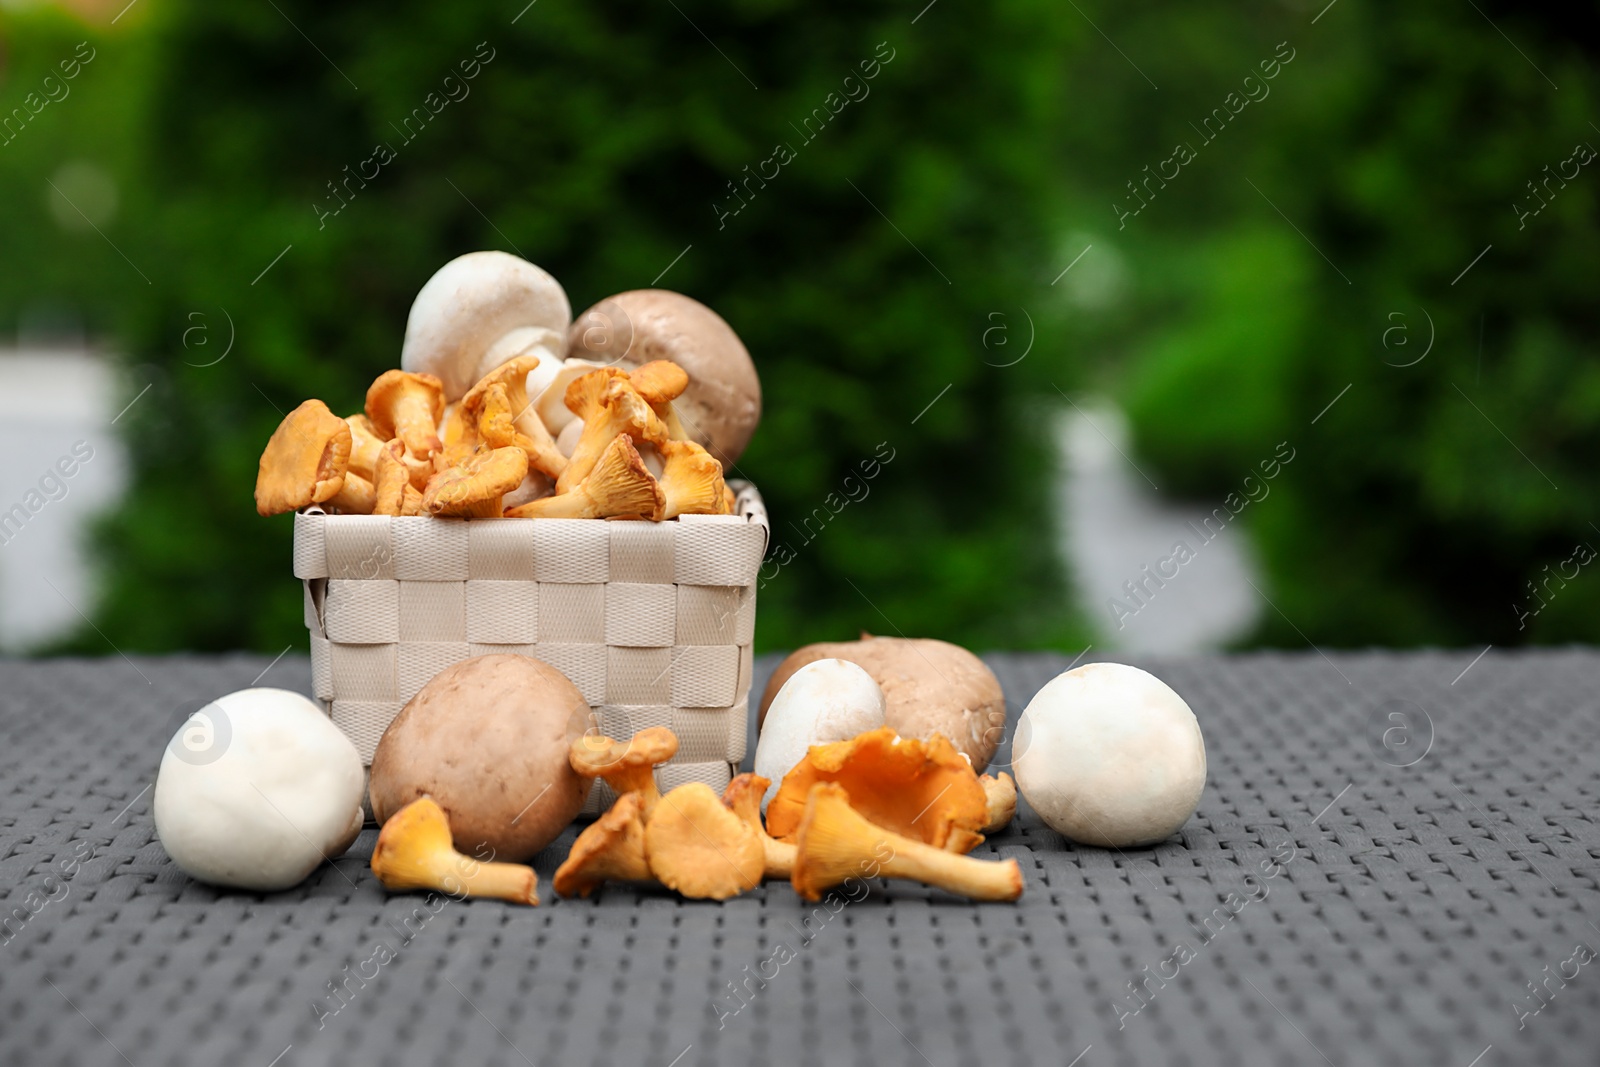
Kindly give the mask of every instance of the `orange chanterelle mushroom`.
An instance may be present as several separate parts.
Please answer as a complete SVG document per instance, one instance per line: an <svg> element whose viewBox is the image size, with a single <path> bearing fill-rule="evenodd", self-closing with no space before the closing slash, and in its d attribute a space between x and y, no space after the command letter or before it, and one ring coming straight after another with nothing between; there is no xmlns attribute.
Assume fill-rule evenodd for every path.
<svg viewBox="0 0 1600 1067"><path fill-rule="evenodd" d="M304 402L285 418L271 437L260 459L255 495L258 513L264 516L294 511L312 504L326 502L339 494L345 483L352 447L351 429L345 420L334 415L322 401L313 399Z"/></svg>
<svg viewBox="0 0 1600 1067"><path fill-rule="evenodd" d="M761 837L703 782L692 782L677 787L663 796L645 825L646 854L651 872L661 883L686 897L724 900L759 885L767 863Z"/></svg>
<svg viewBox="0 0 1600 1067"><path fill-rule="evenodd" d="M647 820L661 796L654 777L654 767L671 759L677 752L679 743L675 734L667 727L651 727L638 731L631 739L619 741L600 735L585 735L573 741L569 753L569 764L581 777L602 779L616 794L638 793L641 803L640 816Z"/></svg>
<svg viewBox="0 0 1600 1067"><path fill-rule="evenodd" d="M567 858L555 872L552 883L557 893L563 896L587 896L605 881L649 881L651 874L645 852L644 802L639 792L626 792L608 810L578 835Z"/></svg>
<svg viewBox="0 0 1600 1067"><path fill-rule="evenodd" d="M915 881L977 900L1012 901L1021 896L1024 886L1019 864L1015 859L993 862L957 854L893 832L867 820L852 806L853 798L838 783L820 782L810 786L796 837L796 852L791 878L792 885L804 899L817 901L827 889L852 879L888 878Z"/></svg>
<svg viewBox="0 0 1600 1067"><path fill-rule="evenodd" d="M775 838L794 840L813 784L834 781L847 789L851 805L865 818L882 827L941 849L965 854L984 840L980 831L989 821L989 806L985 790L967 759L940 734L926 740L900 737L891 728L883 727L844 741L810 747L806 756L787 774L767 809L767 829Z"/></svg>

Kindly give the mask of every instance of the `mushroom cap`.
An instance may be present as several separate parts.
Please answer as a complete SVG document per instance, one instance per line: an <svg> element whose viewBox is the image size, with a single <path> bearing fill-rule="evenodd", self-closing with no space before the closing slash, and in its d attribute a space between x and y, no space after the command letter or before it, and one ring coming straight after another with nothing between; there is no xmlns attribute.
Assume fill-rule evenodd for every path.
<svg viewBox="0 0 1600 1067"><path fill-rule="evenodd" d="M706 306L677 292L653 289L629 291L607 298L585 311L573 322L569 336L568 355L633 369L657 360L669 360L686 372L689 380L686 390L672 403L690 437L711 451L727 469L735 463L752 437L761 416L761 391L759 379L748 351L728 323Z"/></svg>
<svg viewBox="0 0 1600 1067"><path fill-rule="evenodd" d="M164 753L154 790L153 809L156 832L169 856L192 877L213 884L257 890L281 890L298 884L326 859L341 855L354 840L362 825L363 770L357 749L321 708L303 695L273 688L252 688L222 696L197 712L178 730Z"/></svg>
<svg viewBox="0 0 1600 1067"><path fill-rule="evenodd" d="M683 368L668 360L654 360L633 369L629 374L630 382L645 400L653 405L670 403L683 394L689 383L688 373Z"/></svg>
<svg viewBox="0 0 1600 1067"><path fill-rule="evenodd" d="M1031 807L1047 824L1073 841L1103 847L1128 847L1160 842L1178 830L1194 811L1204 790L1206 775L1205 745L1196 717L1183 699L1160 679L1135 667L1114 663L1094 663L1065 672L1046 684L1023 711L1013 744L1016 783Z"/></svg>
<svg viewBox="0 0 1600 1067"><path fill-rule="evenodd" d="M989 816L985 791L966 758L940 735L927 740L899 737L887 726L845 741L814 746L785 777L767 808L767 827L774 837L789 838L798 830L812 786L820 782L840 784L849 794L851 804L868 822L933 846L965 853L983 840L979 832Z"/></svg>
<svg viewBox="0 0 1600 1067"><path fill-rule="evenodd" d="M865 669L882 688L886 702L885 723L904 737L928 737L940 733L970 758L977 773L986 769L1005 731L1006 707L1004 692L992 671L975 655L962 647L934 639L885 638L864 634L860 641L813 644L798 649L778 665L768 682L758 714L758 727L762 725L773 701L789 678L804 664L827 657L851 661Z"/></svg>
<svg viewBox="0 0 1600 1067"><path fill-rule="evenodd" d="M643 818L643 798L637 793L625 793L593 823L579 834L566 859L555 873L552 883L557 893L563 896L587 896L605 880L644 881L651 877L645 850L645 824Z"/></svg>
<svg viewBox="0 0 1600 1067"><path fill-rule="evenodd" d="M663 796L645 826L646 853L651 871L661 883L687 897L723 900L759 885L765 869L765 850L759 835L724 803L706 783L693 781L676 788Z"/></svg>
<svg viewBox="0 0 1600 1067"><path fill-rule="evenodd" d="M578 774L588 777L608 778L623 771L652 767L670 760L678 752L679 740L668 727L650 727L636 732L630 739L616 740L601 735L587 734L574 740L568 754L570 764Z"/></svg>
<svg viewBox="0 0 1600 1067"><path fill-rule="evenodd" d="M500 498L520 487L528 472L527 454L520 448L508 446L473 455L460 464L440 472L430 484L423 498L423 508L430 514L437 516L455 516L475 514L474 506L493 501L498 515Z"/></svg>
<svg viewBox="0 0 1600 1067"><path fill-rule="evenodd" d="M410 308L400 364L407 371L432 374L442 381L447 400L458 400L478 380L480 366L489 350L506 335L523 327L540 327L565 335L571 322L571 307L566 295L552 276L533 264L501 251L481 251L464 254L441 267L422 287Z"/></svg>
<svg viewBox="0 0 1600 1067"><path fill-rule="evenodd" d="M370 791L373 812L379 823L423 794L432 796L447 814L458 849L471 855L488 843L496 860L523 861L547 845L579 814L589 783L571 769L566 759L571 742L584 733L591 711L576 687L555 668L529 657L498 653L459 662L441 671L406 705L381 737L372 761Z"/></svg>
<svg viewBox="0 0 1600 1067"><path fill-rule="evenodd" d="M773 702L773 712L760 729L754 759L755 772L770 780L763 802L770 802L786 775L805 758L811 746L849 740L885 725L885 698L879 686L866 671L854 663L837 659L825 659L806 664L793 673Z"/></svg>
<svg viewBox="0 0 1600 1067"><path fill-rule="evenodd" d="M271 437L260 458L255 493L257 512L264 516L284 513L328 500L341 490L349 464L352 445L351 427L345 420L334 415L321 400L312 399L304 402L284 418Z"/></svg>

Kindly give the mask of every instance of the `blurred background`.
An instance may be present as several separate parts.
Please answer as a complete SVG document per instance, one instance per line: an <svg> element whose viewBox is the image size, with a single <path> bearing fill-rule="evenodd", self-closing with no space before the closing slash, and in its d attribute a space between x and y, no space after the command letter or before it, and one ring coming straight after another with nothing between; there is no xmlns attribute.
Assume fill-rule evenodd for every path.
<svg viewBox="0 0 1600 1067"><path fill-rule="evenodd" d="M291 522L253 513L255 461L282 414L309 396L355 412L372 377L397 363L409 302L433 271L460 252L496 247L538 262L564 283L576 312L617 291L660 285L704 300L742 334L762 374L767 414L739 470L761 487L789 562L765 570L757 642L765 650L869 631L943 637L977 647L1190 651L1242 646L1497 645L1600 640L1596 444L1600 442L1597 18L1589 7L1311 0L1239 6L744 0L328 5L286 0L207 5L166 0L4 1L0 14L0 437L0 651L27 653L302 648L301 592L290 571ZM846 474L888 454L865 496L843 498ZM747 180L779 147L788 158L771 180Z"/></svg>

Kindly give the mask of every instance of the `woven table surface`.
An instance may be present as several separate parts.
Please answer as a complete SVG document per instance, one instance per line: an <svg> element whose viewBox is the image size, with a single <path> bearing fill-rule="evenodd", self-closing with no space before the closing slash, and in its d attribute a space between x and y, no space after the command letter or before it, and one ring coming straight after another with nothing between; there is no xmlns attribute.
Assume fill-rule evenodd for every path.
<svg viewBox="0 0 1600 1067"><path fill-rule="evenodd" d="M1453 1067L1600 1063L1600 788L1600 653L1560 650L1518 654L1289 654L1142 662L1186 697L1206 734L1210 777L1196 816L1167 844L1123 852L1071 846L1027 811L974 854L1018 858L1028 886L1017 905L974 905L915 885L877 881L835 911L804 903L782 882L722 904L682 901L662 891L610 889L588 901L556 900L547 880L571 843L572 829L536 860L545 904L536 908L385 893L366 868L376 831L294 890L270 895L217 891L191 881L168 861L153 831L149 791L164 743L187 713L212 697L258 683L309 691L308 660L246 656L0 663L0 997L0 1063L21 1065L588 1064L928 1064L1445 1064ZM993 655L1013 717L1069 656ZM753 697L776 661L761 659Z"/></svg>

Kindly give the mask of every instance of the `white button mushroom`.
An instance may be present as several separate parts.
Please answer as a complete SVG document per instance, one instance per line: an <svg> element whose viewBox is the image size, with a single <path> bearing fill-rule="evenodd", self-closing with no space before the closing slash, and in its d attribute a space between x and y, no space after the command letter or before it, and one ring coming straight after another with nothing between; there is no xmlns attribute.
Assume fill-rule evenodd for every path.
<svg viewBox="0 0 1600 1067"><path fill-rule="evenodd" d="M169 856L192 877L213 884L265 891L289 888L304 880L320 863L345 853L362 827L363 770L357 749L318 706L302 695L274 688L253 688L223 696L191 716L172 739L163 757L154 790L153 813L158 836Z"/></svg>
<svg viewBox="0 0 1600 1067"><path fill-rule="evenodd" d="M1154 844L1176 832L1196 809L1206 781L1206 756L1199 724L1185 701L1162 681L1142 670L1122 664L1096 663L1065 672L1043 687L1023 712L1014 739L1013 762L1017 784L1029 804L1047 824L1073 841L1107 848Z"/></svg>
<svg viewBox="0 0 1600 1067"><path fill-rule="evenodd" d="M403 370L434 375L444 383L446 401L457 401L481 378L486 355L512 333L531 327L566 335L571 319L570 303L558 282L540 267L501 251L480 251L459 256L438 270L419 291L409 313L401 360ZM557 338L543 343L555 359L564 355L565 344ZM529 335L519 334L517 340L505 342L509 348L529 347ZM510 350L507 359L520 353Z"/></svg>
<svg viewBox="0 0 1600 1067"><path fill-rule="evenodd" d="M813 661L794 672L772 701L759 732L754 764L756 773L772 782L762 800L763 809L776 793L785 775L804 757L810 746L845 740L885 725L885 700L882 690L866 671L854 663L832 658Z"/></svg>

